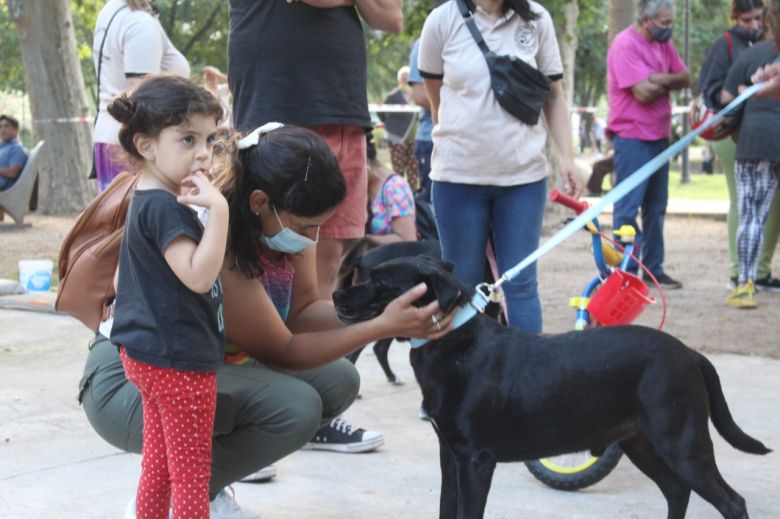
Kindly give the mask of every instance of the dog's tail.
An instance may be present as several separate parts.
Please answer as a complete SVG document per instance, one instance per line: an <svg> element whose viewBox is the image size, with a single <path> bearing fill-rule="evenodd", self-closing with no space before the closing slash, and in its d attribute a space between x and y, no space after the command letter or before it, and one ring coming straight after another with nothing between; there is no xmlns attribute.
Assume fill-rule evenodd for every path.
<svg viewBox="0 0 780 519"><path fill-rule="evenodd" d="M745 452L762 455L771 452L764 444L745 433L735 422L731 414L723 392L719 377L714 367L708 359L702 355L695 352L697 363L704 378L709 397L711 419L717 431L734 447Z"/></svg>

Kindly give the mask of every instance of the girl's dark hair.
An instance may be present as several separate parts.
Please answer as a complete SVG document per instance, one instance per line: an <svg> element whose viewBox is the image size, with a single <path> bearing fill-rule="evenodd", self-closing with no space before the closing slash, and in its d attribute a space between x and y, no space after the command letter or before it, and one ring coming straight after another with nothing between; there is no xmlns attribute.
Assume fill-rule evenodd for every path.
<svg viewBox="0 0 780 519"><path fill-rule="evenodd" d="M528 0L504 0L502 7L502 13L506 14L507 10L511 8L513 10L525 21L528 22L538 19L539 15L532 10Z"/></svg>
<svg viewBox="0 0 780 519"><path fill-rule="evenodd" d="M740 15L744 13L749 12L757 8L763 8L764 4L763 0L732 0L732 18L735 19Z"/></svg>
<svg viewBox="0 0 780 519"><path fill-rule="evenodd" d="M250 196L256 190L263 190L276 211L286 211L297 216L310 217L318 216L336 207L346 196L346 183L336 158L324 140L312 131L294 126L284 126L260 136L258 145L234 153L232 170L217 181L229 205L229 226L227 250L234 258L235 264L246 277L258 277L263 271L258 255L257 244L263 230L260 218L251 211Z"/></svg>
<svg viewBox="0 0 780 519"><path fill-rule="evenodd" d="M143 79L130 95L122 94L109 103L106 111L122 124L118 137L121 144L132 160L139 160L143 158L136 148L133 140L136 134L142 134L155 139L165 127L177 126L185 122L193 115L213 116L217 122L223 117L223 110L219 102L210 92L186 79L171 75L155 75Z"/></svg>

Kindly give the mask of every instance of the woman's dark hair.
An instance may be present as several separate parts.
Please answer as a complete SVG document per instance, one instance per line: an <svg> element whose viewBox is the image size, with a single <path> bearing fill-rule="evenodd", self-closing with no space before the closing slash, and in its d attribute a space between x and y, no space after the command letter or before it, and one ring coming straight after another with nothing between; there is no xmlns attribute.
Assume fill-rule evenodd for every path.
<svg viewBox="0 0 780 519"><path fill-rule="evenodd" d="M292 126L285 126L259 136L258 144L234 153L232 172L217 180L229 205L229 225L227 251L234 256L235 264L246 277L255 277L263 273L257 251L258 238L262 233L261 219L251 211L250 196L255 190L262 190L268 197L271 205L278 211L286 211L297 216L310 217L318 216L336 207L346 196L346 183L335 156L323 139L310 130Z"/></svg>
<svg viewBox="0 0 780 519"><path fill-rule="evenodd" d="M136 134L142 134L155 139L163 129L184 123L193 115L213 116L217 123L223 116L223 110L219 102L210 92L186 79L171 75L155 75L143 79L130 95L122 94L111 102L107 108L108 113L122 124L118 137L123 148L132 159L139 160L143 158L136 148L133 139Z"/></svg>
<svg viewBox="0 0 780 519"><path fill-rule="evenodd" d="M507 10L511 8L513 10L525 21L528 22L538 19L539 15L532 10L528 0L504 0L502 7L502 13L506 14Z"/></svg>
<svg viewBox="0 0 780 519"><path fill-rule="evenodd" d="M758 8L763 8L764 4L763 0L732 0L732 18L735 19L740 15Z"/></svg>

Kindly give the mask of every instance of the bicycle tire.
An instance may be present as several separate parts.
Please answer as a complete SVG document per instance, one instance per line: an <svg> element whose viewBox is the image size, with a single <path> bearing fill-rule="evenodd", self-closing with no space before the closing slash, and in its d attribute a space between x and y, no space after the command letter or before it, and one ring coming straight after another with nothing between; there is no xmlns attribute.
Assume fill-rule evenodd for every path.
<svg viewBox="0 0 780 519"><path fill-rule="evenodd" d="M576 466L565 465L560 461L561 457L546 458L525 462L526 467L533 476L546 485L557 490L574 491L588 487L602 480L616 467L623 455L622 451L617 444L610 444L601 456L597 457L586 453L576 453L584 455L584 461L578 462Z"/></svg>

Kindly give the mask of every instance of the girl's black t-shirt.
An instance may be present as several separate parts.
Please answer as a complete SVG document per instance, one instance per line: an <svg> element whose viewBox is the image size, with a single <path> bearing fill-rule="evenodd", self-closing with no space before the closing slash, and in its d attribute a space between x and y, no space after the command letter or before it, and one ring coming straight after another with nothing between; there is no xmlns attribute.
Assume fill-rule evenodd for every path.
<svg viewBox="0 0 780 519"><path fill-rule="evenodd" d="M177 202L173 195L162 190L136 190L133 195L120 249L118 285L114 320L110 337L114 344L124 346L130 358L156 366L193 371L216 371L223 359L224 349L223 298L221 280L217 279L209 292L202 294L194 293L181 282L166 262L164 255L165 248L177 237L186 236L197 242L202 238L203 227L192 209Z"/></svg>

